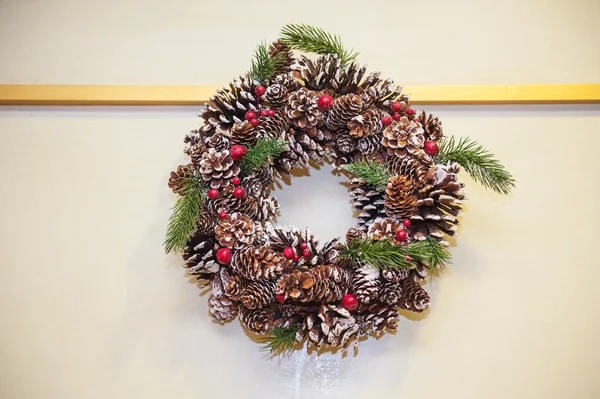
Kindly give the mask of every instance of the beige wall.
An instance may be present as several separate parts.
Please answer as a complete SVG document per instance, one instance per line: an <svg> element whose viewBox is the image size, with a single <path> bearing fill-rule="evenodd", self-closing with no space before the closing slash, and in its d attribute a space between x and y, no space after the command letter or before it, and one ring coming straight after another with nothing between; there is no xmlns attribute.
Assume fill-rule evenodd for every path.
<svg viewBox="0 0 600 399"><path fill-rule="evenodd" d="M345 398L600 398L597 370L600 365L600 296L596 286L600 273L596 247L600 222L597 153L600 143L600 106L516 106L512 107L431 107L443 120L447 134L473 137L495 152L517 178L519 184L512 196L501 198L474 185L466 175L470 198L449 271L429 285L433 308L421 317L402 318L397 335L364 342L357 358L326 355L316 358L298 352L289 359L267 360L236 322L221 328L207 318L206 297L186 277L178 257L163 255L161 244L173 197L165 187L169 171L183 161L182 136L197 125L196 108L0 108L0 317L0 398ZM222 84L245 68L255 43L276 33L280 21L307 21L340 32L370 66L408 83L518 83L599 82L598 26L599 8L596 1L415 2L327 3L324 11L318 13L310 2L276 4L175 1L0 1L0 83ZM347 195L326 167L278 193L284 213L280 222L311 226L324 239L342 234L352 222Z"/></svg>

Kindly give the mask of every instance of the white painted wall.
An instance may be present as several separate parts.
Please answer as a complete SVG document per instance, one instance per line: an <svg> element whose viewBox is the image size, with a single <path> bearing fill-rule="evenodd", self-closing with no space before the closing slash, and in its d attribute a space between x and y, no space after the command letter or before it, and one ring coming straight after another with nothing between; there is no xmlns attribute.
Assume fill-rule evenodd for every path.
<svg viewBox="0 0 600 399"><path fill-rule="evenodd" d="M600 296L596 286L600 273L600 262L595 250L600 222L597 151L600 146L600 106L518 106L510 107L431 107L443 119L446 133L475 138L494 151L519 180L512 196L501 198L474 185L468 177L469 201L450 270L430 285L432 308L421 317L401 320L398 334L364 342L357 358L296 354L290 359L268 360L235 322L223 328L209 321L205 296L186 277L178 257L163 255L161 244L173 197L165 186L169 171L183 161L182 137L198 124L196 108L0 108L0 317L0 397L5 398L334 398L598 398L600 394L596 371L600 365ZM340 32L370 66L407 83L519 83L600 82L596 1L419 2L323 3L319 13L310 2L282 4L127 1L0 1L0 83L123 84L220 84L245 69L256 41L275 35L281 21L306 21ZM278 193L284 213L280 221L312 226L324 239L343 234L352 221L346 193L325 168Z"/></svg>

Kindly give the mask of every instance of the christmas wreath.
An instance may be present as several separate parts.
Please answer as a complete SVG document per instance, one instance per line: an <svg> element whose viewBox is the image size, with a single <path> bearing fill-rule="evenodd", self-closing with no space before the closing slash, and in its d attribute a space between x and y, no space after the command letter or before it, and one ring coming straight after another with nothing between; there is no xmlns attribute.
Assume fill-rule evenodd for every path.
<svg viewBox="0 0 600 399"><path fill-rule="evenodd" d="M185 137L185 152L192 160L171 173L168 186L178 195L169 224L165 244L167 252L182 251L188 272L213 287L208 301L210 314L216 322L230 322L239 315L242 325L253 333L262 334L266 348L277 354L303 346L338 348L356 347L364 336L396 330L399 308L418 313L428 308L431 299L420 283L450 261L447 237L455 234L465 193L458 176L461 166L477 182L504 195L514 187L514 179L487 150L470 139L444 138L439 118L411 107L409 99L391 79L381 79L379 73L369 73L355 61L358 54L345 48L338 37L315 27L300 24L284 26L277 42L258 46L249 72L215 93L201 115L204 124ZM275 180L288 177L291 170L330 161L351 176L349 186L359 223L347 231L344 243L337 239L321 244L308 228L273 226L279 203L269 193ZM318 54L310 58L300 52Z"/></svg>

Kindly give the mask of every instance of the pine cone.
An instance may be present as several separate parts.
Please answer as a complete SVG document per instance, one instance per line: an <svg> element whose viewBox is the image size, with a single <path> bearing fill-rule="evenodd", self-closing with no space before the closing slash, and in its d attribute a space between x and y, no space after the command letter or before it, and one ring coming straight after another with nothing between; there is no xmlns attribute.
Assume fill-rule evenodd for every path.
<svg viewBox="0 0 600 399"><path fill-rule="evenodd" d="M289 46L278 39L270 44L268 52L269 57L272 58L280 54L284 55L283 56L282 63L281 67L277 73L281 74L289 71L294 58Z"/></svg>
<svg viewBox="0 0 600 399"><path fill-rule="evenodd" d="M413 122L404 116L398 122L394 122L386 127L383 132L382 145L387 148L387 154L399 157L404 157L408 154L414 154L419 155L425 152L422 149L425 139L423 130L418 123Z"/></svg>
<svg viewBox="0 0 600 399"><path fill-rule="evenodd" d="M214 237L195 233L189 240L183 252L183 257L188 274L195 276L200 280L211 280L219 270L220 266L216 261L216 253L219 248Z"/></svg>
<svg viewBox="0 0 600 399"><path fill-rule="evenodd" d="M276 294L283 294L285 298L289 297L294 300L302 302L310 302L323 300L327 302L340 301L346 294L350 284L351 274L347 269L334 265L317 266L305 272L301 272L296 270L289 272L280 277L275 288Z"/></svg>
<svg viewBox="0 0 600 399"><path fill-rule="evenodd" d="M357 345L360 327L355 318L345 309L340 304L336 305L330 304L321 304L318 313L310 313L304 320L297 334L297 341L302 341L307 335L309 344L320 348L325 346L346 348L354 337Z"/></svg>
<svg viewBox="0 0 600 399"><path fill-rule="evenodd" d="M383 333L385 329L396 330L397 326L398 312L394 306L389 305L378 302L374 302L363 311L365 324L370 324L371 329L378 334Z"/></svg>
<svg viewBox="0 0 600 399"><path fill-rule="evenodd" d="M258 247L254 246L248 246L236 252L231 263L231 268L241 276L250 280L271 280L282 273L289 263L283 256L281 252L277 252L271 249L267 246Z"/></svg>
<svg viewBox="0 0 600 399"><path fill-rule="evenodd" d="M400 300L402 291L400 284L396 283L385 282L380 287L378 299L382 302L389 305L397 306Z"/></svg>
<svg viewBox="0 0 600 399"><path fill-rule="evenodd" d="M431 114L427 114L425 110L419 114L418 119L422 126L425 134L425 139L427 140L440 141L443 137L443 133L442 122L436 117Z"/></svg>
<svg viewBox="0 0 600 399"><path fill-rule="evenodd" d="M361 306L370 303L373 299L377 297L381 283L379 278L380 272L376 269L367 265L354 270L352 278L352 291L356 296Z"/></svg>
<svg viewBox="0 0 600 399"><path fill-rule="evenodd" d="M381 274L384 280L391 283L397 283L404 279L408 277L411 272L411 270L407 269L400 269L396 270L392 269L384 269Z"/></svg>
<svg viewBox="0 0 600 399"><path fill-rule="evenodd" d="M392 219L390 218L376 219L369 228L367 233L368 237L376 241L383 239L389 239L392 243L397 243L396 238L396 234L398 230L404 230L402 223L398 220Z"/></svg>
<svg viewBox="0 0 600 399"><path fill-rule="evenodd" d="M430 303L430 299L428 294L420 285L410 278L406 278L400 282L401 292L401 297L399 302L399 306L404 309L414 312L421 312L427 309Z"/></svg>
<svg viewBox="0 0 600 399"><path fill-rule="evenodd" d="M335 85L335 76L341 68L341 61L332 55L324 55L319 57L313 61L302 55L293 61L291 68L292 77L302 80L307 88L315 91L319 91L332 86Z"/></svg>
<svg viewBox="0 0 600 399"><path fill-rule="evenodd" d="M253 177L258 179L263 187L264 193L266 196L271 191L271 187L274 181L273 172L270 166L266 166L254 172Z"/></svg>
<svg viewBox="0 0 600 399"><path fill-rule="evenodd" d="M303 86L288 73L284 73L275 76L271 81L271 84L279 84L285 87L288 93L293 92L297 90Z"/></svg>
<svg viewBox="0 0 600 399"><path fill-rule="evenodd" d="M361 230L358 228L353 228L355 227L348 229L346 235L346 242L349 243L354 240L357 239L361 239L365 238L365 233Z"/></svg>
<svg viewBox="0 0 600 399"><path fill-rule="evenodd" d="M258 139L255 131L253 126L248 121L244 121L241 123L235 123L231 129L231 145L241 145L249 147L253 147L256 143Z"/></svg>
<svg viewBox="0 0 600 399"><path fill-rule="evenodd" d="M206 136L204 140L207 148L213 148L218 151L222 151L229 148L230 144L229 139L222 134L216 133L210 136Z"/></svg>
<svg viewBox="0 0 600 399"><path fill-rule="evenodd" d="M211 295L208 300L209 308L209 312L213 319L218 322L228 322L232 320L237 316L238 312L238 308L237 304L230 299L226 297L216 297L215 295Z"/></svg>
<svg viewBox="0 0 600 399"><path fill-rule="evenodd" d="M251 309L264 308L275 300L274 284L276 283L269 281L254 281L249 283L243 292L240 300L246 308Z"/></svg>
<svg viewBox="0 0 600 399"><path fill-rule="evenodd" d="M308 166L310 159L309 155L306 153L302 145L296 141L296 137L294 134L290 134L283 137L287 142L286 146L279 156L274 161L274 168L277 173L282 176L287 176L292 169L305 167Z"/></svg>
<svg viewBox="0 0 600 399"><path fill-rule="evenodd" d="M377 108L369 108L361 114L353 117L347 125L350 132L350 135L356 138L360 138L378 134L381 130L383 126L381 122L382 114Z"/></svg>
<svg viewBox="0 0 600 399"><path fill-rule="evenodd" d="M287 99L288 93L287 88L280 84L273 84L267 88L265 94L265 98L266 100L272 108L278 108L284 105Z"/></svg>
<svg viewBox="0 0 600 399"><path fill-rule="evenodd" d="M357 143L350 135L345 132L340 133L336 142L336 150L343 154L350 154L354 152L357 148Z"/></svg>
<svg viewBox="0 0 600 399"><path fill-rule="evenodd" d="M376 218L383 218L387 217L385 206L384 195L380 192L369 188L360 180L353 179L350 183L355 185L351 190L352 202L354 208L358 213L358 228L366 232L368 228Z"/></svg>
<svg viewBox="0 0 600 399"><path fill-rule="evenodd" d="M231 178L238 175L240 171L239 167L234 162L230 155L228 149L220 152L211 147L208 151L204 153L200 161L200 171L204 180L209 183L212 188L219 188L229 186Z"/></svg>
<svg viewBox="0 0 600 399"><path fill-rule="evenodd" d="M346 128L348 124L353 118L361 113L363 106L362 99L357 94L349 94L342 96L335 99L332 109L330 110L326 119L326 124L329 129L333 131Z"/></svg>
<svg viewBox="0 0 600 399"><path fill-rule="evenodd" d="M258 212L257 213L257 219L262 222L266 222L271 221L279 214L280 210L279 205L277 201L274 197L259 197L257 201Z"/></svg>
<svg viewBox="0 0 600 399"><path fill-rule="evenodd" d="M179 165L176 171L172 171L169 179L168 186L175 194L182 195L182 191L185 187L186 183L184 179L188 179L193 177L194 173L191 165Z"/></svg>
<svg viewBox="0 0 600 399"><path fill-rule="evenodd" d="M364 155L378 154L382 151L381 136L377 135L371 135L373 136L363 137L357 141L357 148L360 153ZM387 157L390 158L392 157Z"/></svg>
<svg viewBox="0 0 600 399"><path fill-rule="evenodd" d="M273 317L272 312L268 311L264 309L248 309L244 307L240 307L240 320L245 327L250 331L254 333L260 334L264 334L272 328L273 322Z"/></svg>
<svg viewBox="0 0 600 399"><path fill-rule="evenodd" d="M417 212L417 205L416 186L413 180L401 175L390 178L386 189L385 202L385 208L387 215L393 218L400 219L408 218L415 215Z"/></svg>
<svg viewBox="0 0 600 399"><path fill-rule="evenodd" d="M212 213L208 212L201 212L196 222L196 231L198 234L209 235L214 235L214 229L216 222L216 217Z"/></svg>
<svg viewBox="0 0 600 399"><path fill-rule="evenodd" d="M197 130L192 130L184 139L185 146L184 149L184 153L190 157L192 161L192 165L196 168L201 158L203 153L207 150L202 133Z"/></svg>
<svg viewBox="0 0 600 399"><path fill-rule="evenodd" d="M305 317L305 312L302 306L300 306L296 303L291 303L283 303L279 305L274 307L274 321L273 323L274 327L280 327L285 328L289 327L293 325L297 325L302 323Z"/></svg>
<svg viewBox="0 0 600 399"><path fill-rule="evenodd" d="M223 287L224 293L226 295L230 298L236 301L239 301L243 292L248 285L248 281L236 274L226 267L222 267L220 271L220 276Z"/></svg>
<svg viewBox="0 0 600 399"><path fill-rule="evenodd" d="M258 205L254 198L248 195L238 198L233 195L234 188L233 186L229 186L222 189L220 196L213 200L207 198L205 201L205 207L216 216L222 211L229 213L234 213L236 212L244 214L251 218L255 218L258 213Z"/></svg>
<svg viewBox="0 0 600 399"><path fill-rule="evenodd" d="M424 185L427 179L427 173L430 167L416 159L409 157L400 158L392 156L386 158L386 168L394 175L401 175L409 178L419 183L419 186Z"/></svg>
<svg viewBox="0 0 600 399"><path fill-rule="evenodd" d="M291 93L288 98L288 102L285 106L284 112L291 124L300 129L307 129L316 126L321 118L321 112L317 105L317 98L314 92L312 92L305 88L301 88L295 92Z"/></svg>
<svg viewBox="0 0 600 399"><path fill-rule="evenodd" d="M239 249L248 244L251 243L254 237L255 227L249 217L243 214L235 212L218 221L215 231L216 237L220 245L224 247Z"/></svg>

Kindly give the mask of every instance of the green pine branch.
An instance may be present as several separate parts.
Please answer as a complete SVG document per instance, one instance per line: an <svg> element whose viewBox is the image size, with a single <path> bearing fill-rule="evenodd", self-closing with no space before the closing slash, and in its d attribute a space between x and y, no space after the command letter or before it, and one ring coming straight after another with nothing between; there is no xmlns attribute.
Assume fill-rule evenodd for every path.
<svg viewBox="0 0 600 399"><path fill-rule="evenodd" d="M278 54L272 57L269 54L267 45L263 42L257 46L252 62L250 70L250 75L253 79L257 80L262 84L274 77L283 66L285 54Z"/></svg>
<svg viewBox="0 0 600 399"><path fill-rule="evenodd" d="M438 154L435 159L436 163L456 162L464 168L476 182L501 194L509 194L515 186L516 182L514 178L494 156L481 145L469 138L462 138L456 141L454 137L443 139L440 143L440 149Z"/></svg>
<svg viewBox="0 0 600 399"><path fill-rule="evenodd" d="M352 50L345 49L339 36L328 33L320 28L304 24L288 24L283 27L280 33L280 40L291 48L302 51L320 54L333 54L342 61L342 67L348 63L353 61L357 58L358 54Z"/></svg>
<svg viewBox="0 0 600 399"><path fill-rule="evenodd" d="M279 156L286 146L285 140L270 138L259 139L254 147L250 148L247 148L247 152L240 162L241 169L243 174L248 175L261 168L270 164L273 158Z"/></svg>
<svg viewBox="0 0 600 399"><path fill-rule="evenodd" d="M296 343L296 334L299 329L299 325L293 325L288 327L276 327L268 332L263 341L263 349L270 352L274 355L278 355L290 352Z"/></svg>
<svg viewBox="0 0 600 399"><path fill-rule="evenodd" d="M180 251L184 249L190 236L196 231L197 227L196 222L202 210L202 204L205 196L206 188L201 180L197 178L183 178L182 183L181 195L177 200L172 210L172 214L169 220L166 236L164 243L166 254L175 251Z"/></svg>
<svg viewBox="0 0 600 399"><path fill-rule="evenodd" d="M391 176L387 171L384 165L373 161L361 161L357 162L353 162L343 166L343 168L351 172L358 178L364 180L366 185L378 191L384 191Z"/></svg>
<svg viewBox="0 0 600 399"><path fill-rule="evenodd" d="M450 263L451 255L438 241L428 238L422 241L413 241L405 247L393 243L386 239L375 241L369 238L361 239L353 240L345 245L342 250L342 257L348 260L352 267L358 267L367 264L380 270L389 269L407 269L414 268L416 262L421 263L433 270L434 269L444 267L446 263ZM411 257L411 261L406 260L407 255Z"/></svg>

